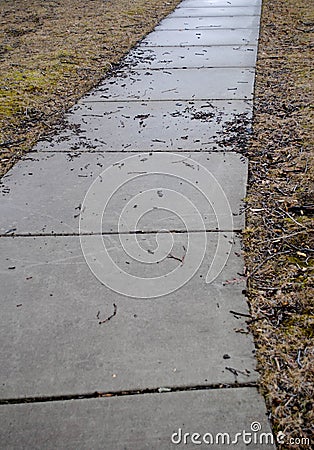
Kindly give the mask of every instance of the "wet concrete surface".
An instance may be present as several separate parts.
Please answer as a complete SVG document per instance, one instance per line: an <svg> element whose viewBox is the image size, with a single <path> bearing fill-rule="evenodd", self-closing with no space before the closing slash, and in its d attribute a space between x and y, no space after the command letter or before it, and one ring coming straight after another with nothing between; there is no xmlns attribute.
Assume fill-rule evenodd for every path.
<svg viewBox="0 0 314 450"><path fill-rule="evenodd" d="M256 421L269 433L264 401L256 389L258 377L253 339L248 330L250 316L245 295L246 282L240 235L245 223L243 200L246 194L247 160L241 153L251 131L255 66L261 4L259 0L185 0L149 35L94 89L69 111L59 131L41 142L4 177L1 186L1 226L0 233L2 290L0 388L1 443L7 448L47 448L155 449L172 448L171 435L181 426L193 432L204 431L239 433ZM190 441L185 448L195 448ZM260 449L259 443L248 447Z"/></svg>

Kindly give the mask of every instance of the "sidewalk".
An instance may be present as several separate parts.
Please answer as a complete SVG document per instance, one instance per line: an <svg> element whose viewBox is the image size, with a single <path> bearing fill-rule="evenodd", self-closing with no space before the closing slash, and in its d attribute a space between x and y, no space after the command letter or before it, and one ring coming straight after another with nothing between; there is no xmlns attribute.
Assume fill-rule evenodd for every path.
<svg viewBox="0 0 314 450"><path fill-rule="evenodd" d="M247 331L248 308L246 303L240 232L244 228L243 199L246 193L247 162L234 145L227 144L235 118L251 119L260 9L260 0L185 0L128 55L122 67L78 103L67 116L68 127L49 141L41 142L3 178L0 229L2 292L1 337L2 344L0 375L1 379L0 438L3 448L166 449L180 444L191 449L210 432L216 449L223 448L244 430L256 437L251 443L239 437L237 448L272 447L260 441L260 432L270 433L264 401L257 390L253 338ZM218 433L229 433L216 439Z"/></svg>

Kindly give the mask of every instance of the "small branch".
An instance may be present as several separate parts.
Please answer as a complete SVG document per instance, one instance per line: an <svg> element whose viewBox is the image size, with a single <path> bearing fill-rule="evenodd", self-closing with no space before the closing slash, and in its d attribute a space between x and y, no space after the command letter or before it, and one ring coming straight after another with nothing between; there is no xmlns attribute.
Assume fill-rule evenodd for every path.
<svg viewBox="0 0 314 450"><path fill-rule="evenodd" d="M305 229L306 229L308 228L304 225L295 220L290 214L282 209L283 208L278 207L279 210L287 216L296 224L301 227Z"/></svg>
<svg viewBox="0 0 314 450"><path fill-rule="evenodd" d="M237 311L230 310L229 312L232 314L239 316L245 317L252 318L252 315L243 313L235 312Z"/></svg>
<svg viewBox="0 0 314 450"><path fill-rule="evenodd" d="M180 262L182 263L180 264L183 264L185 256L185 255L181 258L175 256L170 253L171 254L168 254L167 258L176 260Z"/></svg>
<svg viewBox="0 0 314 450"><path fill-rule="evenodd" d="M103 324L107 322L113 318L117 313L117 305L115 304L113 304L114 310L112 314L108 317L105 319L101 321L99 321L99 324ZM97 318L99 318L99 312L97 315Z"/></svg>
<svg viewBox="0 0 314 450"><path fill-rule="evenodd" d="M245 372L247 371L244 371L230 367L226 366L225 369L229 371L235 375L237 377L239 373L245 375L245 376L249 376L249 373Z"/></svg>
<svg viewBox="0 0 314 450"><path fill-rule="evenodd" d="M302 353L301 349L298 350L297 361L298 367L301 368L303 367L300 358L301 360L301 353Z"/></svg>
<svg viewBox="0 0 314 450"><path fill-rule="evenodd" d="M251 278L266 262L272 259L277 256L279 256L285 254L291 253L290 250L286 250L288 251L284 251L276 253L275 253L266 258L256 267L255 268L247 277L247 280Z"/></svg>
<svg viewBox="0 0 314 450"><path fill-rule="evenodd" d="M275 238L269 239L263 242L264 243L270 242L277 241L284 239L288 239L292 237L300 234L308 232L305 230L300 231L296 232L286 235L279 236Z"/></svg>

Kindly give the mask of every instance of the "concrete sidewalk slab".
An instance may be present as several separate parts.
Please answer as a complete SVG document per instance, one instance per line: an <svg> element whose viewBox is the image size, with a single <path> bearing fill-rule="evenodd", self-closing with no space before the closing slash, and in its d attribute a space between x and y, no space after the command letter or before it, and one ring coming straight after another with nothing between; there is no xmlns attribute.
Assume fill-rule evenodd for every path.
<svg viewBox="0 0 314 450"><path fill-rule="evenodd" d="M190 30L155 30L125 60L118 71L107 72L107 78L75 107L68 116L68 127L57 136L40 144L11 170L3 180L0 249L2 255L0 273L3 283L0 329L1 348L0 359L0 404L1 423L1 444L10 448L101 448L110 449L173 448L169 437L181 427L188 432L232 432L234 436L244 429L270 431L265 418L265 404L255 388L258 378L255 365L253 336L246 330L250 316L245 298L246 286L240 236L231 230L244 228L243 201L246 192L247 162L228 142L233 133L250 133L257 45L241 45L256 41L261 4L254 0L186 0L164 22ZM264 443L242 442L239 447L260 449ZM101 391L115 397L86 401L87 397L98 397ZM223 148L227 153L219 152L220 142L226 136ZM209 29L192 29L204 22ZM181 444L192 449L194 443Z"/></svg>
<svg viewBox="0 0 314 450"><path fill-rule="evenodd" d="M259 28L259 16L240 16L230 17L222 16L220 17L201 17L177 18L173 17L162 20L155 30L167 30L184 29L188 30L199 29L242 29Z"/></svg>
<svg viewBox="0 0 314 450"><path fill-rule="evenodd" d="M225 132L234 120L235 116L244 114L250 120L252 113L252 105L250 101L238 101L221 101L205 102L195 101L125 102L79 102L66 117L69 127L53 137L50 142L44 141L38 143L34 150L41 151L110 151L126 150L141 151L172 151L174 147L178 151L188 150L205 151L222 151L235 149L232 145L226 147L222 142L226 137L230 138L236 134L231 131Z"/></svg>
<svg viewBox="0 0 314 450"><path fill-rule="evenodd" d="M198 445L191 442L191 435L196 432L203 436L207 433L212 433L215 442L218 433L229 433L230 441L235 440L235 434L245 431L254 438L250 424L259 422L261 429L256 444L249 445L249 449L274 448L271 444L260 443L260 433L270 433L270 427L267 419L265 406L260 396L254 388L240 388L236 389L165 393L94 399L0 406L0 420L2 424L0 431L0 437L3 447L13 449L28 448L42 450L44 442L45 447L70 450L92 449L109 450L135 449L140 450L156 450L178 448L194 449ZM227 448L247 448L241 437L236 445L223 444L221 435L213 448L219 450ZM170 437L180 429L185 433L190 433L187 443L173 444ZM179 442L180 436L175 436L175 442Z"/></svg>
<svg viewBox="0 0 314 450"><path fill-rule="evenodd" d="M86 153L69 155L65 153L34 153L18 163L3 180L0 231L3 234L13 229L16 234L78 233L80 209L87 191L91 185L104 170L131 155L126 153ZM208 229L214 230L218 227L216 217L208 202L198 190L197 183L194 187L175 177L155 176L149 177L143 176L121 187L108 204L103 221L103 232L116 232L119 215L123 208L132 197L147 189L161 186L176 190L189 197L200 212ZM192 159L207 168L222 186L231 206L235 230L244 226L244 217L241 213L247 174L247 164L244 158L237 154L209 153L193 153ZM155 214L150 213L140 225L143 230L150 231L163 228L185 230L179 217L167 213L165 217L159 209ZM95 225L83 230L90 233L100 232L98 224L99 216L95 216ZM144 154L139 154L139 171L145 168ZM178 161L183 161L191 153L183 153L178 156ZM215 202L216 194L214 189L211 200Z"/></svg>
<svg viewBox="0 0 314 450"><path fill-rule="evenodd" d="M171 69L156 71L147 70L146 72L140 71L118 72L116 76L112 79L104 81L99 87L83 98L84 101L96 101L113 100L117 101L136 100L146 101L151 100L159 101L164 100L209 100L252 99L254 82L254 69L228 68L221 68L205 69L201 68L185 70L186 69Z"/></svg>
<svg viewBox="0 0 314 450"><path fill-rule="evenodd" d="M193 7L208 7L212 8L219 7L244 7L256 5L261 5L261 0L184 0L176 7L178 8Z"/></svg>
<svg viewBox="0 0 314 450"><path fill-rule="evenodd" d="M261 8L260 4L255 6L241 7L217 7L213 8L205 7L188 7L178 8L171 13L167 18L178 17L214 17L227 16L231 17L236 16L259 16L260 14Z"/></svg>
<svg viewBox="0 0 314 450"><path fill-rule="evenodd" d="M258 38L256 29L247 29L246 28L233 30L229 29L201 30L161 30L155 31L150 34L141 42L141 46L191 46L204 46L253 45L257 45Z"/></svg>
<svg viewBox="0 0 314 450"><path fill-rule="evenodd" d="M257 50L257 46L236 46L192 47L187 46L183 47L176 47L167 46L163 47L138 47L131 51L124 61L127 66L131 66L134 69L146 69L183 68L193 68L236 67L254 67L256 62Z"/></svg>
<svg viewBox="0 0 314 450"><path fill-rule="evenodd" d="M201 266L193 278L178 291L156 299L131 299L111 291L97 280L85 262L78 237L0 238L2 260L0 274L3 282L0 336L5 345L1 346L0 383L0 398L13 398L73 394L98 391L114 391L172 386L183 386L256 381L258 375L255 371L254 347L251 334L246 334L246 318L229 312L248 313L243 291L245 285L239 274L244 273L239 239L235 239L229 261L213 284L206 284L205 280L217 243L218 233L208 233L206 254ZM145 277L161 276L181 265L176 259L167 258L159 264L143 264L127 258L117 235L104 236L105 244L121 268L133 274L141 273ZM173 255L181 255L188 236L174 233ZM156 246L156 234L138 236L141 246L148 249ZM102 249L97 245L98 237L87 236L94 258L101 258ZM203 233L196 233L194 240L202 252ZM106 323L98 324L113 313L115 304L117 308L116 316ZM230 233L221 235L228 242L231 238ZM160 235L161 245L166 236ZM225 367L236 369L235 373Z"/></svg>

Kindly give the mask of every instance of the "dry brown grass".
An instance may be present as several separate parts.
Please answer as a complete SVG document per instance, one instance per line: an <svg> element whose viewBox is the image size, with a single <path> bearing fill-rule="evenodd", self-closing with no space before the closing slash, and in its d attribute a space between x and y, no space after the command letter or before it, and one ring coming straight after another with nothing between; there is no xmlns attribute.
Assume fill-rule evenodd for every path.
<svg viewBox="0 0 314 450"><path fill-rule="evenodd" d="M313 265L314 261L313 230L314 199L313 190L314 183L313 124L313 72L311 56L314 24L313 7L311 0L264 0L256 85L254 134L248 153L250 161L249 188L247 202L247 227L244 233L248 279L248 295L253 319L251 327L256 339L259 368L262 377L261 386L267 401L275 431L282 431L289 437L304 437L313 439L314 323ZM309 448L308 444L292 446L288 442L279 448Z"/></svg>
<svg viewBox="0 0 314 450"><path fill-rule="evenodd" d="M3 0L0 3L1 30L0 35L0 143L1 156L0 175L10 168L16 159L31 148L41 135L45 134L50 128L77 99L99 82L110 65L118 62L124 54L178 4L179 0Z"/></svg>

